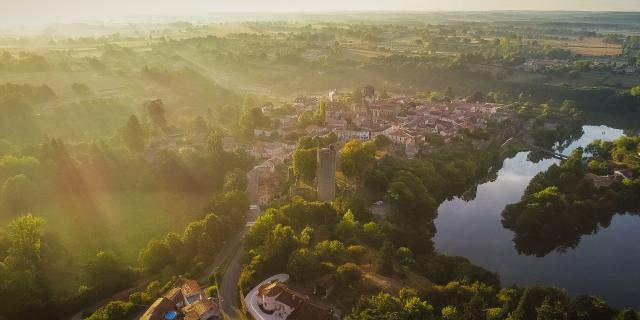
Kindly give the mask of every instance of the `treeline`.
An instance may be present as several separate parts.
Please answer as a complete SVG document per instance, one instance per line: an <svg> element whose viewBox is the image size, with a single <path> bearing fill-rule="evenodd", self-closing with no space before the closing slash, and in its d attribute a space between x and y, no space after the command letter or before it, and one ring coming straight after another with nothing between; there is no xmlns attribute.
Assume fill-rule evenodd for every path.
<svg viewBox="0 0 640 320"><path fill-rule="evenodd" d="M9 98L23 98L35 103L44 102L48 101L55 98L55 94L49 86L45 85L35 86L24 84L18 84L7 82L9 83L0 84L0 98L6 99Z"/></svg>
<svg viewBox="0 0 640 320"><path fill-rule="evenodd" d="M467 284L458 282L452 282L444 286L436 286L422 292L408 289L404 289L396 296L384 293L362 298L353 311L346 319L351 320L388 319L404 320L419 319L429 320L433 319L454 320L464 319L483 320L585 320L589 319L612 320L635 320L639 318L638 313L631 309L619 311L609 306L601 299L591 296L581 296L573 299L563 290L550 287L536 287L522 288L514 287L501 289L480 283Z"/></svg>
<svg viewBox="0 0 640 320"><path fill-rule="evenodd" d="M37 54L25 52L21 52L16 55L14 55L6 51L0 51L0 71L11 72L39 72L48 70L50 66L46 58Z"/></svg>
<svg viewBox="0 0 640 320"><path fill-rule="evenodd" d="M547 171L539 173L530 182L520 202L506 206L502 214L502 225L515 232L514 243L518 252L530 255L543 256L555 250L560 251L576 247L583 235L592 234L609 225L614 215L628 213L637 214L640 210L640 173L637 156L640 140L636 137L623 137L613 142L596 141L587 147L589 155L585 157L582 149L578 148L565 160L559 165L552 165ZM613 177L615 167L622 170L629 167L632 178ZM595 186L594 179L606 180L609 185ZM599 178L592 175L606 175ZM628 163L620 168L621 163Z"/></svg>

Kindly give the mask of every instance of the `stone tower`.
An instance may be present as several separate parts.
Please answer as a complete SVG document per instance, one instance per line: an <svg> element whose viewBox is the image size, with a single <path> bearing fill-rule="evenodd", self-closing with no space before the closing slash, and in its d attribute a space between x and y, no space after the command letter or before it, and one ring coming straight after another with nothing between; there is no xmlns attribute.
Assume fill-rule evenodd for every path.
<svg viewBox="0 0 640 320"><path fill-rule="evenodd" d="M335 197L336 171L336 165L337 153L334 146L332 145L327 148L318 148L317 159L317 170L316 174L318 199L321 201L332 201Z"/></svg>

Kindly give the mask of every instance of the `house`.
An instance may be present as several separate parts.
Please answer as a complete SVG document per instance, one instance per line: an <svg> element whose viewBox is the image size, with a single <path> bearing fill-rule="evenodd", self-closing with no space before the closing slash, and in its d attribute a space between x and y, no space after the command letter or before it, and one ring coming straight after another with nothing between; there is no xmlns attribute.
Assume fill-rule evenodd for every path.
<svg viewBox="0 0 640 320"><path fill-rule="evenodd" d="M406 129L396 126L392 126L381 133L390 139L393 143L405 145L411 143L415 143L415 137L409 133Z"/></svg>
<svg viewBox="0 0 640 320"><path fill-rule="evenodd" d="M362 141L366 141L370 139L371 139L371 133L369 130L347 129L337 129L333 131L337 134L339 140L344 141L350 141L356 139Z"/></svg>
<svg viewBox="0 0 640 320"><path fill-rule="evenodd" d="M594 187L598 188L608 187L612 185L616 180L614 179L610 176L599 176L592 173L587 173L585 176L592 181Z"/></svg>
<svg viewBox="0 0 640 320"><path fill-rule="evenodd" d="M619 170L614 170L614 177L619 180L629 179L633 179L634 177L633 170L629 169L617 169Z"/></svg>
<svg viewBox="0 0 640 320"><path fill-rule="evenodd" d="M172 301L168 299L163 296L157 299L145 312L140 318L140 320L164 320L166 315L172 312L177 312L178 308Z"/></svg>
<svg viewBox="0 0 640 320"><path fill-rule="evenodd" d="M347 121L343 119L328 117L326 117L325 123L326 121L326 126L332 128L343 128L347 125Z"/></svg>
<svg viewBox="0 0 640 320"><path fill-rule="evenodd" d="M272 133L270 129L259 128L255 128L253 131L254 136L261 137L270 137Z"/></svg>
<svg viewBox="0 0 640 320"><path fill-rule="evenodd" d="M257 300L258 304L262 310L280 319L297 320L297 319L314 320L324 320L332 319L332 311L329 309L314 303L310 301L309 297L303 295L291 289L282 282L276 281L271 283L266 283L259 287L257 294Z"/></svg>
<svg viewBox="0 0 640 320"><path fill-rule="evenodd" d="M263 205L283 194L283 184L280 173L276 172L277 167L283 164L282 160L274 157L267 160L256 166L247 173L247 195L252 204L258 204Z"/></svg>
<svg viewBox="0 0 640 320"><path fill-rule="evenodd" d="M206 320L221 319L221 315L219 309L218 304L204 292L195 280L181 278L176 281L173 288L155 301L145 312L139 319L142 320L163 320L172 318L188 320Z"/></svg>

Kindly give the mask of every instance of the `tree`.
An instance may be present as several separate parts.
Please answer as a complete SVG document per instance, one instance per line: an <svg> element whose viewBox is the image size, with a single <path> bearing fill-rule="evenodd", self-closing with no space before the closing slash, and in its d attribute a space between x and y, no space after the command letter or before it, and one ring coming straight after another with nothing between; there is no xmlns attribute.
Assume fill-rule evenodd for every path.
<svg viewBox="0 0 640 320"><path fill-rule="evenodd" d="M85 268L92 285L96 288L107 289L120 288L130 283L131 275L128 271L111 251L101 251L96 254L96 256L88 262Z"/></svg>
<svg viewBox="0 0 640 320"><path fill-rule="evenodd" d="M141 251L139 256L139 260L141 268L146 272L152 273L160 270L171 263L172 261L171 253L168 246L164 241L158 240L153 240L149 242L146 248Z"/></svg>
<svg viewBox="0 0 640 320"><path fill-rule="evenodd" d="M241 117L239 123L240 126L243 130L245 135L249 137L253 136L253 130L257 128L271 128L272 122L270 118L263 113L261 108L257 107L251 107L244 112Z"/></svg>
<svg viewBox="0 0 640 320"><path fill-rule="evenodd" d="M292 156L293 162L293 169L295 176L303 180L308 182L313 181L316 175L317 165L317 148L313 148L305 149L299 147L295 151Z"/></svg>
<svg viewBox="0 0 640 320"><path fill-rule="evenodd" d="M145 108L150 121L154 125L160 129L164 132L168 129L168 125L165 114L164 102L160 99L156 99L146 103Z"/></svg>
<svg viewBox="0 0 640 320"><path fill-rule="evenodd" d="M381 229L377 223L372 221L366 223L362 226L363 236L365 240L374 245L379 246L384 238L384 235Z"/></svg>
<svg viewBox="0 0 640 320"><path fill-rule="evenodd" d="M45 303L51 299L51 293L46 276L46 268L49 263L54 263L58 252L55 243L51 243L52 238L45 235L45 220L28 214L19 217L9 223L6 229L7 233L8 247L3 256L4 261L0 261L0 296L3 300L0 316L9 319L31 319L46 318Z"/></svg>
<svg viewBox="0 0 640 320"><path fill-rule="evenodd" d="M389 188L388 193L392 203L402 216L413 218L435 218L437 203L436 201L418 177L409 171L402 170L395 173Z"/></svg>
<svg viewBox="0 0 640 320"><path fill-rule="evenodd" d="M543 304L536 308L537 320L560 320L567 319L567 313L563 306L560 303L551 301L552 300L548 297L544 300Z"/></svg>
<svg viewBox="0 0 640 320"><path fill-rule="evenodd" d="M285 226L278 224L272 232L267 244L269 249L265 254L265 263L268 270L276 270L285 267L288 261L289 256L297 248L297 241L293 229L289 226Z"/></svg>
<svg viewBox="0 0 640 320"><path fill-rule="evenodd" d="M318 257L324 261L329 261L333 262L340 261L344 259L346 255L346 249L344 245L341 241L335 240L325 240L315 245L315 252Z"/></svg>
<svg viewBox="0 0 640 320"><path fill-rule="evenodd" d="M637 313L632 309L627 309L620 312L617 318L619 320L639 320L638 313Z"/></svg>
<svg viewBox="0 0 640 320"><path fill-rule="evenodd" d="M79 95L83 95L83 96L88 94L90 90L88 86L84 83L73 83L71 86L72 91L76 94Z"/></svg>
<svg viewBox="0 0 640 320"><path fill-rule="evenodd" d="M8 254L17 260L18 265L38 268L42 267L45 261L45 251L46 245L43 238L44 236L45 221L41 218L29 214L22 216L18 217L7 226L8 236L10 243Z"/></svg>
<svg viewBox="0 0 640 320"><path fill-rule="evenodd" d="M353 140L347 143L346 143L340 153L340 169L348 178L359 178L363 175L365 171L373 165L375 161L375 144L372 142L363 143L357 140Z"/></svg>
<svg viewBox="0 0 640 320"><path fill-rule="evenodd" d="M415 292L403 289L400 293L400 297L394 297L387 293L382 293L366 298L362 297L352 313L345 318L347 320L385 320L389 319L398 320L427 320L434 319L433 312L433 307L426 301L421 300Z"/></svg>
<svg viewBox="0 0 640 320"><path fill-rule="evenodd" d="M635 97L640 97L640 86L636 86L630 89L630 94Z"/></svg>
<svg viewBox="0 0 640 320"><path fill-rule="evenodd" d="M224 154L222 139L220 135L217 131L213 131L209 134L208 138L207 147L208 152L210 153L216 158Z"/></svg>
<svg viewBox="0 0 640 320"><path fill-rule="evenodd" d="M318 270L319 262L315 254L311 251L305 248L294 250L289 257L287 265L287 272L289 272L294 279L299 280L305 280L313 277L317 274Z"/></svg>
<svg viewBox="0 0 640 320"><path fill-rule="evenodd" d="M336 271L343 285L350 286L355 283L359 281L362 277L362 272L360 268L354 263L348 262L338 267Z"/></svg>
<svg viewBox="0 0 640 320"><path fill-rule="evenodd" d="M337 224L336 229L336 234L338 238L344 241L348 242L352 240L356 235L359 225L354 216L350 208L344 215L341 221Z"/></svg>
<svg viewBox="0 0 640 320"><path fill-rule="evenodd" d="M234 168L234 169L226 174L224 180L224 185L223 190L226 192L237 190L242 191L246 190L248 181L247 182L247 177L246 172L238 168Z"/></svg>
<svg viewBox="0 0 640 320"><path fill-rule="evenodd" d="M122 137L128 149L133 153L139 153L144 151L145 145L145 133L138 119L135 115L131 115L128 120L125 126L122 130Z"/></svg>
<svg viewBox="0 0 640 320"><path fill-rule="evenodd" d="M240 190L235 190L216 195L213 199L204 209L204 213L215 213L221 216L228 217L231 225L236 225L242 224L245 220L246 214L250 204L245 192Z"/></svg>
<svg viewBox="0 0 640 320"><path fill-rule="evenodd" d="M393 264L393 260L394 252L392 242L386 241L382 246L380 250L380 256L378 260L378 270L381 274L386 275L392 275L394 272Z"/></svg>
<svg viewBox="0 0 640 320"><path fill-rule="evenodd" d="M307 226L300 233L299 242L303 245L307 246L311 244L314 239L315 231L315 229L311 227Z"/></svg>
<svg viewBox="0 0 640 320"><path fill-rule="evenodd" d="M39 195L35 185L30 180L25 174L19 174L6 180L0 191L0 208L1 208L12 214L23 214L28 212L37 202Z"/></svg>
<svg viewBox="0 0 640 320"><path fill-rule="evenodd" d="M132 302L116 301L111 301L106 305L100 308L85 320L122 320L126 318L134 306Z"/></svg>
<svg viewBox="0 0 640 320"><path fill-rule="evenodd" d="M230 230L230 222L227 217L223 216L219 216L215 214L208 214L204 220L204 230L215 243L222 243L226 238L229 234Z"/></svg>
<svg viewBox="0 0 640 320"><path fill-rule="evenodd" d="M442 316L443 320L457 320L459 319L459 315L456 307L452 306L445 306L441 311Z"/></svg>

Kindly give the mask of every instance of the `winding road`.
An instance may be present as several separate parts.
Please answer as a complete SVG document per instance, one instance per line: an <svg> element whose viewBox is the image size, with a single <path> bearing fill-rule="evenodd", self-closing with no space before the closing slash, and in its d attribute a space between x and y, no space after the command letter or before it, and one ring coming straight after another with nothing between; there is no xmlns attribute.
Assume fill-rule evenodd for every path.
<svg viewBox="0 0 640 320"><path fill-rule="evenodd" d="M245 253L243 246L243 239L261 213L260 207L255 205L251 205L247 213L245 225L241 230L228 241L224 245L222 249L216 256L213 262L204 271L202 276L197 279L199 283L204 284L208 283L208 276L212 274L216 269L227 266L223 276L219 283L220 293L220 303L226 319L240 319L240 311L237 286L237 282L239 278L242 266L241 260ZM129 295L133 292L145 288L146 284L150 281L151 277L148 277L137 282L137 285L118 292L78 312L68 319L75 320L83 320L82 314L91 312L113 300L127 300ZM135 318L137 319L144 311L144 310Z"/></svg>
<svg viewBox="0 0 640 320"><path fill-rule="evenodd" d="M225 318L232 319L242 319L241 314L239 300L239 296L237 284L241 272L242 264L242 259L245 254L245 250L243 244L244 237L261 213L261 210L258 206L252 205L247 215L245 227L237 234L232 241L237 242L233 244L231 252L227 257L229 258L226 270L220 281L219 291L221 308L225 315Z"/></svg>

